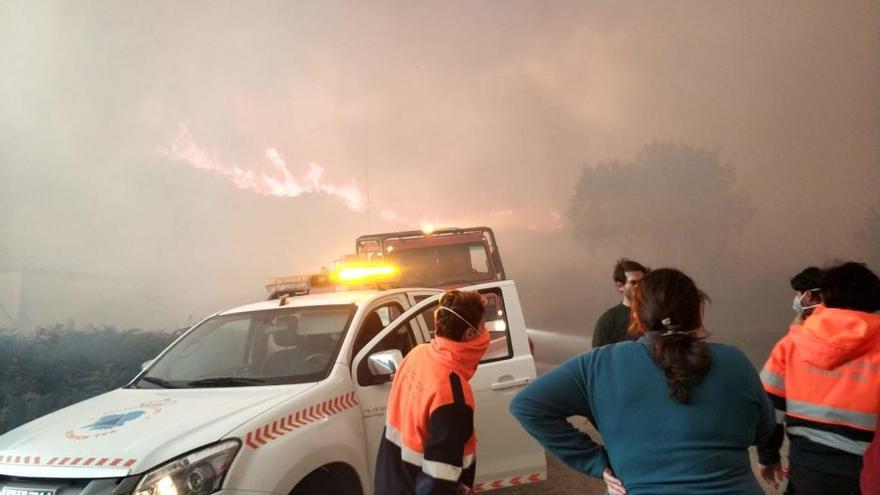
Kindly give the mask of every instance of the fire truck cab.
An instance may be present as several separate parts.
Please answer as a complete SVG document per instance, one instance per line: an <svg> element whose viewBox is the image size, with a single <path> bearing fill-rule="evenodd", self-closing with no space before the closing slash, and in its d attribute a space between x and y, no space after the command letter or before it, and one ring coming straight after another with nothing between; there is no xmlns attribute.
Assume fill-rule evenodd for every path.
<svg viewBox="0 0 880 495"><path fill-rule="evenodd" d="M367 261L383 261L399 267L401 274L399 284L403 287L429 287L446 288L507 279L493 231L487 227L447 228L365 235L356 239L356 256Z"/></svg>

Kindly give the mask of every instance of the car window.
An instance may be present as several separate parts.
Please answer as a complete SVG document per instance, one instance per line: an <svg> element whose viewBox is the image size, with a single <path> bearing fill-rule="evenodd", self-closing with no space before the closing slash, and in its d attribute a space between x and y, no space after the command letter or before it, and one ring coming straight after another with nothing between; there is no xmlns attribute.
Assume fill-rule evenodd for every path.
<svg viewBox="0 0 880 495"><path fill-rule="evenodd" d="M408 318L398 325L389 333L370 349L369 354L396 349L404 356L415 346L419 339L416 338L416 333L419 328L415 320L422 313L417 313L415 317ZM358 382L362 385L371 385L377 383L383 383L388 380L380 380L380 382L374 382L373 377L368 368L368 358L366 357L358 363L357 376ZM425 311L432 311L430 308Z"/></svg>
<svg viewBox="0 0 880 495"><path fill-rule="evenodd" d="M373 338L384 328L405 311L402 305L395 301L391 301L369 310L365 315L358 329L358 332L353 345L351 354L352 358Z"/></svg>
<svg viewBox="0 0 880 495"><path fill-rule="evenodd" d="M163 360L155 366L161 367L160 371L164 371L167 379L176 380L180 377L194 377L206 373L214 373L229 367L245 367L249 361L247 352L249 333L249 320L245 318L237 318L218 322L218 324L205 328L199 338L186 339L175 347L176 359Z"/></svg>
<svg viewBox="0 0 880 495"><path fill-rule="evenodd" d="M509 358L513 355L506 309L505 310L503 298L500 291L496 289L492 291L482 292L486 299L485 324L490 336L490 345L480 363L502 360Z"/></svg>
<svg viewBox="0 0 880 495"><path fill-rule="evenodd" d="M469 246L469 254L472 271L480 273L488 274L490 270L489 265L489 260L487 250L485 246L481 244L477 245L473 245Z"/></svg>
<svg viewBox="0 0 880 495"><path fill-rule="evenodd" d="M485 326L490 335L490 344L481 362L495 361L512 357L512 347L510 343L507 317L500 291L496 289L489 291L480 291L486 299L486 306L484 316ZM426 322L430 322L430 336L434 338L434 317L433 312L438 306L434 305L419 314L425 318Z"/></svg>
<svg viewBox="0 0 880 495"><path fill-rule="evenodd" d="M480 363L492 362L507 359L513 356L506 311L500 289L480 291L486 299L485 320L485 325L490 337L490 344ZM430 322L430 337L434 337L434 312L437 308L437 303L427 305L423 310L411 315L381 340L379 344L375 346L370 350L369 354L390 349L398 349L404 357L414 346L413 333L416 320L421 318L426 322ZM358 364L358 380L361 385L370 385L371 376L367 366L366 357ZM405 340L401 336L411 336Z"/></svg>
<svg viewBox="0 0 880 495"><path fill-rule="evenodd" d="M403 313L403 308L399 303L393 302L375 309L375 311L382 323L383 327L386 326Z"/></svg>
<svg viewBox="0 0 880 495"><path fill-rule="evenodd" d="M401 270L401 282L402 286L421 287L431 287L470 284L494 279L489 269L489 256L486 246L481 243L432 246L425 246L413 248L398 248L386 255L386 259L399 266Z"/></svg>
<svg viewBox="0 0 880 495"><path fill-rule="evenodd" d="M328 374L355 309L353 305L296 307L215 316L206 320L189 332L160 358L136 383L139 387L143 383L166 387L231 386L289 383L302 383L320 380Z"/></svg>

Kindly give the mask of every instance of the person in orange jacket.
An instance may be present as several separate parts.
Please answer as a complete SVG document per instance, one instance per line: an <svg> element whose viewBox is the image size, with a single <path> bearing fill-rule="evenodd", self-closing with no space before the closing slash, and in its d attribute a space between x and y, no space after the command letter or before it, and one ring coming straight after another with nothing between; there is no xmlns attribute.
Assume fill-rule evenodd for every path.
<svg viewBox="0 0 880 495"><path fill-rule="evenodd" d="M476 436L474 430L474 398L469 382L489 344L489 334L484 325L485 300L478 292L451 290L442 295L434 314L435 330L433 341L415 347L403 360L393 380L387 406L386 423L377 458L374 487L376 495L455 495L471 492L476 470Z"/></svg>
<svg viewBox="0 0 880 495"><path fill-rule="evenodd" d="M802 324L805 319L811 315L813 311L821 302L821 291L818 287L821 277L821 270L813 265L804 269L790 279L790 285L793 291L795 292L792 307L796 315L791 324Z"/></svg>
<svg viewBox="0 0 880 495"><path fill-rule="evenodd" d="M823 301L803 323L792 325L787 335L776 344L761 373L762 382L777 410L777 418L784 416L784 429L780 422L772 440L758 449L762 478L774 485L784 477L779 452L785 430L790 440L789 455L789 480L794 494L857 494L865 450L874 437L880 409L880 315L874 313L880 309L880 279L862 263L847 262L823 271L820 286Z"/></svg>

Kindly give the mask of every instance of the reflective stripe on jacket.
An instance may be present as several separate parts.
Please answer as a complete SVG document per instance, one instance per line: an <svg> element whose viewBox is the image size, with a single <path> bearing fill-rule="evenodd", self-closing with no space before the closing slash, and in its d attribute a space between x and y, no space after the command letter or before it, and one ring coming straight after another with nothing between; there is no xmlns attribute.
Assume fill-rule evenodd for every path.
<svg viewBox="0 0 880 495"><path fill-rule="evenodd" d="M375 480L376 495L419 494L457 494L460 484L472 485L474 480L476 440L473 427L474 399L468 380L473 374L482 353L471 352L467 344L437 337L430 343L417 346L405 358L393 381L386 414L386 424L378 455Z"/></svg>
<svg viewBox="0 0 880 495"><path fill-rule="evenodd" d="M785 417L785 427L792 442L791 463L798 462L800 453L807 452L803 457L810 464L823 464L822 457L834 457L834 452L851 454L849 472L861 463L861 457L874 436L880 410L880 315L842 309L819 306L802 325L792 325L788 334L776 344L760 375L765 388L777 409L777 418ZM762 463L774 462L782 439L781 432L774 443L763 450Z"/></svg>

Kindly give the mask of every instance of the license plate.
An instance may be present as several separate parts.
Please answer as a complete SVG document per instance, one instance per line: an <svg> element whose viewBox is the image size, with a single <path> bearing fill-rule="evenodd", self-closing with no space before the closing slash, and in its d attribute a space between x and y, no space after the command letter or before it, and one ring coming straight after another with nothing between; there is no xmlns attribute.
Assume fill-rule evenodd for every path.
<svg viewBox="0 0 880 495"><path fill-rule="evenodd" d="M56 489L45 489L23 488L17 487L7 486L3 488L1 493L0 491L0 495L55 495Z"/></svg>

